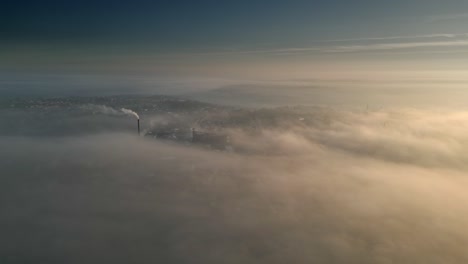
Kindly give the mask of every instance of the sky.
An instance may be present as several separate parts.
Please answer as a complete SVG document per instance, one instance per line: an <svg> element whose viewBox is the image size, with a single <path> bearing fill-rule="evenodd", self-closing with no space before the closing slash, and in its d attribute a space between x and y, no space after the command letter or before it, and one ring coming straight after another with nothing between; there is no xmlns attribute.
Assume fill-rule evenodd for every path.
<svg viewBox="0 0 468 264"><path fill-rule="evenodd" d="M466 27L468 20L468 1L409 0L381 1L360 0L356 1L331 0L325 1L263 1L259 0L243 1L104 1L47 1L4 1L0 13L0 68L1 72L64 73L82 73L143 74L157 76L230 78L247 80L330 79L417 79L423 78L464 80L468 66L468 31Z"/></svg>

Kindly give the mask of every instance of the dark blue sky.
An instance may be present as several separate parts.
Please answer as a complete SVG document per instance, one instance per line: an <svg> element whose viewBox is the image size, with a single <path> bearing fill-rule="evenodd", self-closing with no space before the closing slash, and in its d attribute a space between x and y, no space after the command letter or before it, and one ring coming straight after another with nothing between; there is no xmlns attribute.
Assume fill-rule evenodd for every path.
<svg viewBox="0 0 468 264"><path fill-rule="evenodd" d="M2 1L0 9L0 53L0 69L11 66L25 65L30 68L54 65L92 68L97 65L111 65L124 60L130 69L133 63L142 68L160 69L162 60L165 68L190 68L203 62L208 68L227 64L242 68L269 65L305 65L312 62L328 65L363 63L379 65L408 57L400 54L417 49L418 54L431 54L430 58L425 55L411 55L415 62L424 65L428 59L433 63L435 59L453 60L465 56L467 46L468 0L406 0L384 1L373 0L281 1L276 0L224 1L154 1L147 0L125 1L89 1L45 1ZM171 56L176 58L161 60L160 56Z"/></svg>
<svg viewBox="0 0 468 264"><path fill-rule="evenodd" d="M457 14L468 10L468 1L437 1L433 0L407 1L400 0L394 1L340 1L336 0L320 1L280 1L276 0L262 1L257 0L243 1L146 1L142 0L132 1L47 1L3 1L0 13L0 29L3 40L18 41L120 41L137 42L150 40L159 44L183 46L214 45L223 45L228 43L251 44L273 41L299 43L320 39L343 37L364 37L382 35L388 35L378 30L392 31L391 33L405 33L403 28L399 28L402 21L408 22L426 17ZM421 33L427 33L432 29L412 24L411 28L415 28Z"/></svg>

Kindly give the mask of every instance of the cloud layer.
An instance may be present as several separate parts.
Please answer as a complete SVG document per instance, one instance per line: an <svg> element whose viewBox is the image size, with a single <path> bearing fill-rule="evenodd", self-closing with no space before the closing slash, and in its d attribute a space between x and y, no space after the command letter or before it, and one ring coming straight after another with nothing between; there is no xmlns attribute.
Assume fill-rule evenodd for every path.
<svg viewBox="0 0 468 264"><path fill-rule="evenodd" d="M307 53L313 54L342 53L369 52L400 50L415 50L452 48L459 47L464 47L468 46L467 33L461 33L457 34L449 33L444 34L411 35L405 36L387 36L379 37L357 38L339 39L319 41L312 46L304 47L290 47L270 49L244 50L235 50L227 52L223 52L201 53L196 55L218 55L241 54L271 54L288 55ZM343 45L337 44L345 42L349 44ZM324 46L323 43L327 43L330 45Z"/></svg>

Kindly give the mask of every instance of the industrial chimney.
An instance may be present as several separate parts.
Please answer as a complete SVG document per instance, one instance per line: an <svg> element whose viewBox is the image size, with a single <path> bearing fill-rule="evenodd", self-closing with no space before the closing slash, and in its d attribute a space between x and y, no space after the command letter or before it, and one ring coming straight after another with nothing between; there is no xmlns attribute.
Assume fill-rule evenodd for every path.
<svg viewBox="0 0 468 264"><path fill-rule="evenodd" d="M138 117L137 121L138 135L140 135L140 120Z"/></svg>

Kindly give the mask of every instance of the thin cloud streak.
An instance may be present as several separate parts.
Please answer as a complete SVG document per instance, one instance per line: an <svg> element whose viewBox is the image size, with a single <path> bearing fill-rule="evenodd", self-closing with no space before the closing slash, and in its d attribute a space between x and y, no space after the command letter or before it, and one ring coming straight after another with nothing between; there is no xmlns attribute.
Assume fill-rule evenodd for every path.
<svg viewBox="0 0 468 264"><path fill-rule="evenodd" d="M220 52L211 52L197 53L193 55L228 55L247 54L264 54L273 53L271 54L280 53L293 53L302 52L315 51L319 51L323 50L319 47L307 47L303 48L283 48L275 49L253 50L236 50Z"/></svg>
<svg viewBox="0 0 468 264"><path fill-rule="evenodd" d="M438 22L454 20L461 20L468 19L468 13L458 13L454 14L448 14L432 16L427 20L430 22Z"/></svg>
<svg viewBox="0 0 468 264"><path fill-rule="evenodd" d="M408 39L417 39L438 38L451 38L464 37L468 36L468 33L455 34L448 33L444 34L435 34L419 35L415 35L399 36L379 37L357 38L338 39L318 41L316 42L325 43L341 42L356 41L364 41L383 40L387 40Z"/></svg>
<svg viewBox="0 0 468 264"><path fill-rule="evenodd" d="M316 43L329 43L340 42L363 41L395 40L414 39L446 38L449 39L463 38L468 37L468 33L460 33L456 34L450 33L446 33L442 34L431 34L423 35L401 36L375 37L363 38L359 38L337 39L333 40L313 41ZM216 52L210 52L198 53L195 55L219 55L242 54L258 54L277 53L281 55L295 54L301 52L308 52L313 51L328 52L322 47L295 47L293 48L262 49L256 50L235 50ZM390 44L384 43L380 44L371 44L374 45L382 45L382 47ZM341 49L342 47L338 46L330 49ZM372 46L370 45L358 45L361 46ZM423 42L414 42L417 43L425 43ZM446 42L439 42L442 43L448 43ZM438 41L433 43L439 43Z"/></svg>
<svg viewBox="0 0 468 264"><path fill-rule="evenodd" d="M355 52L366 51L383 50L406 49L416 48L433 47L457 47L468 46L468 40L458 40L456 41L451 41L429 42L421 42L399 43L389 43L375 44L361 45L339 46L328 49L322 51L330 53Z"/></svg>
<svg viewBox="0 0 468 264"><path fill-rule="evenodd" d="M352 45L340 45L328 47L327 48L321 47L288 48L261 50L234 51L224 52L214 52L198 53L193 55L230 55L253 54L262 54L285 55L293 55L310 52L327 53L348 53L374 51L395 50L421 48L454 47L464 47L468 46L468 40L454 40L452 41L417 42L382 43L374 44Z"/></svg>

